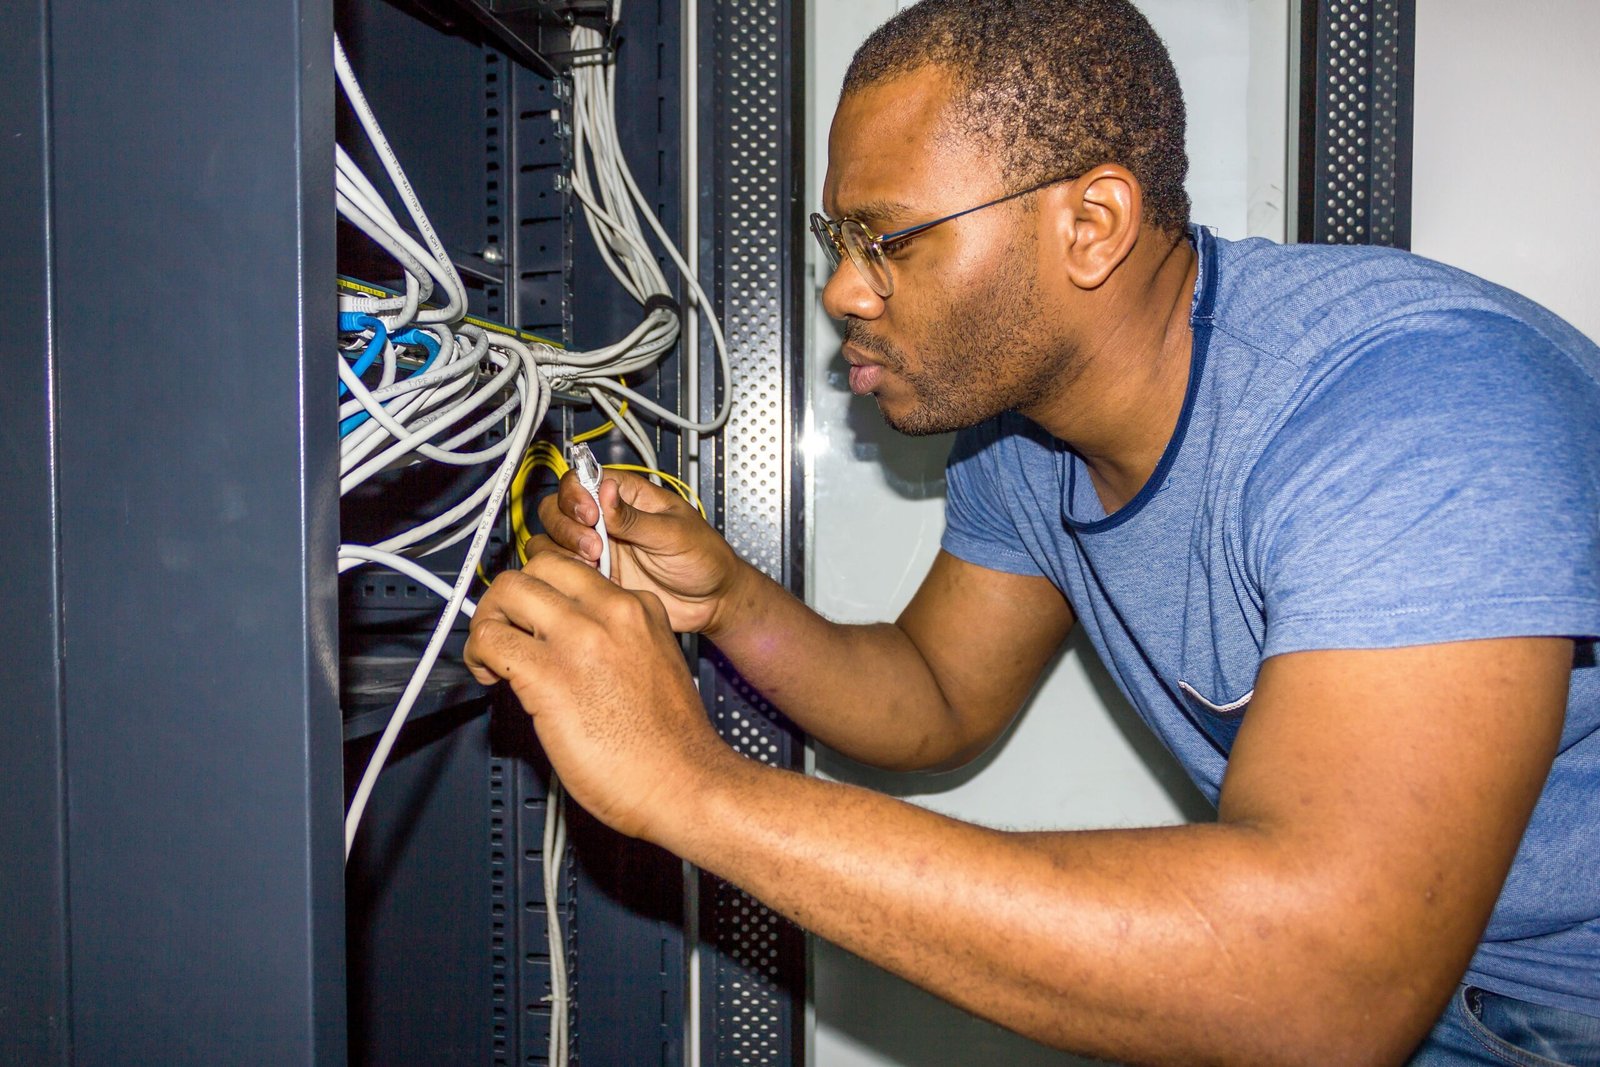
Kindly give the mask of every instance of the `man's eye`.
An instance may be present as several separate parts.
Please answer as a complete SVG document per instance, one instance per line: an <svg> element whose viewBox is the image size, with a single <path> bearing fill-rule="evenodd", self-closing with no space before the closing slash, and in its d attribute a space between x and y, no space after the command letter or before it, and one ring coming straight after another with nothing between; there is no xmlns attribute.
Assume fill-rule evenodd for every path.
<svg viewBox="0 0 1600 1067"><path fill-rule="evenodd" d="M920 235L914 235L899 239L887 245L884 250L885 255L891 258L900 258L905 251L910 245L914 244Z"/></svg>

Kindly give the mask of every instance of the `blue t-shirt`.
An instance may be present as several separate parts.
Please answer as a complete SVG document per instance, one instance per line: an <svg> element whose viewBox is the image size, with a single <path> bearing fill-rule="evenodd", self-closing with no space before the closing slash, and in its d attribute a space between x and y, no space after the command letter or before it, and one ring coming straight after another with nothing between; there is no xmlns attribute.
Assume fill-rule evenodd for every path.
<svg viewBox="0 0 1600 1067"><path fill-rule="evenodd" d="M1593 639L1600 631L1600 350L1562 320L1520 296L1453 269L1396 250L1231 243L1198 229L1191 235L1201 259L1192 314L1194 344L1188 392L1175 434L1150 481L1130 503L1107 517L1082 462L1068 447L1020 415L1003 415L958 435L949 464L945 551L986 568L1047 577L1063 591L1121 690L1214 804L1263 659L1298 650L1392 647L1504 636L1562 635L1580 638L1560 751L1467 978L1477 986L1522 999L1600 1016L1600 676Z"/></svg>

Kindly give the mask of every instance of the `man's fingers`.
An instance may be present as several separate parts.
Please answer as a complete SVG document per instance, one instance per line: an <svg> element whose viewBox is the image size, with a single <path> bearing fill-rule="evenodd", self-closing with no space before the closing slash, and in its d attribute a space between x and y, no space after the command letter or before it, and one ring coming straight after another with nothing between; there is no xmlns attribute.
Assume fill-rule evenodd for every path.
<svg viewBox="0 0 1600 1067"><path fill-rule="evenodd" d="M648 590L640 590L632 593L643 605L648 616L660 627L667 630L671 630L670 616L664 604L658 595Z"/></svg>
<svg viewBox="0 0 1600 1067"><path fill-rule="evenodd" d="M547 553L552 553L569 557L592 565L592 561L588 560L580 553L576 553L564 546L559 544L546 534L536 534L523 544L525 557L531 560L534 556Z"/></svg>
<svg viewBox="0 0 1600 1067"><path fill-rule="evenodd" d="M536 553L523 571L507 571L497 576L480 603L465 651L466 664L480 682L491 683L496 678L512 678L506 671L517 663L543 654L539 648L550 636L575 633L592 616L584 601L618 589L582 561L560 550Z"/></svg>
<svg viewBox="0 0 1600 1067"><path fill-rule="evenodd" d="M560 478L555 496L561 512L584 526L593 527L598 515L593 499L572 470Z"/></svg>
<svg viewBox="0 0 1600 1067"><path fill-rule="evenodd" d="M545 553L534 558L523 571L506 571L496 577L478 610L488 623L502 621L537 639L572 625L583 615L582 604L568 592L558 588L545 579L551 562L560 561L563 570L588 575L603 586L610 586L585 564L561 553ZM485 613L482 604L489 604L489 611ZM564 579L564 584L571 586L570 579Z"/></svg>
<svg viewBox="0 0 1600 1067"><path fill-rule="evenodd" d="M486 685L503 678L516 684L520 671L549 668L551 662L597 641L609 642L616 624L629 625L625 620L642 609L643 618L670 632L666 609L653 594L633 594L607 581L583 561L557 549L535 553L523 571L507 571L498 576L481 602L469 636L463 659L475 678Z"/></svg>
<svg viewBox="0 0 1600 1067"><path fill-rule="evenodd" d="M619 591L617 586L600 575L596 569L586 561L565 552L557 551L531 553L522 573L543 583L560 595L575 602L593 601L604 598L607 593Z"/></svg>
<svg viewBox="0 0 1600 1067"><path fill-rule="evenodd" d="M597 562L601 554L601 540L593 529L594 519L598 514L593 500L573 476L568 475L556 493L546 495L539 503L538 510L540 521L551 541L561 548L577 554L591 563ZM569 480L582 497L581 503L571 500L567 484ZM588 521L572 517L574 510L588 517Z"/></svg>
<svg viewBox="0 0 1600 1067"><path fill-rule="evenodd" d="M540 650L540 641L531 634L506 621L479 617L474 620L464 652L464 661L475 680L484 685L492 685L501 680L513 681L523 673L537 669Z"/></svg>
<svg viewBox="0 0 1600 1067"><path fill-rule="evenodd" d="M599 491L609 536L648 549L671 545L682 535L681 518L686 504L675 494L632 473L607 471ZM595 565L602 554L602 542L594 527L599 514L594 500L570 472L562 478L557 491L544 497L538 505L539 519L553 544Z"/></svg>
<svg viewBox="0 0 1600 1067"><path fill-rule="evenodd" d="M677 495L639 478L632 478L626 483L615 480L608 474L599 489L600 502L605 511L608 533L616 538L648 548L668 545L678 536L671 532L678 519L677 509L683 502Z"/></svg>
<svg viewBox="0 0 1600 1067"><path fill-rule="evenodd" d="M630 508L649 513L659 513L677 510L683 503L682 499L675 493L650 481L643 476L629 472L606 470L601 484L600 493L602 504L606 506L608 524L616 504L609 499L606 483L611 481L618 501Z"/></svg>

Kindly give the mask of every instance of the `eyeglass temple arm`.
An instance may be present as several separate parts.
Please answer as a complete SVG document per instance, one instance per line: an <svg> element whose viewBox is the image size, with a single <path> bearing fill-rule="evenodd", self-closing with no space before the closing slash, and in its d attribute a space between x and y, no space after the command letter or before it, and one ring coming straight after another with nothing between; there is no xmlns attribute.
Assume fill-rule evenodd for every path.
<svg viewBox="0 0 1600 1067"><path fill-rule="evenodd" d="M1038 191L1058 182L1071 179L1058 177L1001 197L997 199L965 209L941 218L922 223L900 230L878 236L872 243L881 250L887 244L909 237L933 227L988 207L998 205Z"/></svg>

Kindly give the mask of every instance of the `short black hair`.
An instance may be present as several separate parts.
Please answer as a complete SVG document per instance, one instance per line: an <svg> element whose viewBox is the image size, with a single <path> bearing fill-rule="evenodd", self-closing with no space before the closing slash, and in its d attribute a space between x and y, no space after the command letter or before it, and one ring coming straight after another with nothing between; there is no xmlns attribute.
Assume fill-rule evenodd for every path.
<svg viewBox="0 0 1600 1067"><path fill-rule="evenodd" d="M987 141L1001 153L1007 179L1015 189L1059 175L1076 175L1104 163L1117 163L1132 172L1144 190L1144 222L1175 235L1187 228L1191 206L1186 191L1185 108L1176 72L1165 46L1143 14L1128 0L921 0L884 23L858 49L845 76L844 96L928 66L945 68L964 91L955 112L966 133Z"/></svg>

